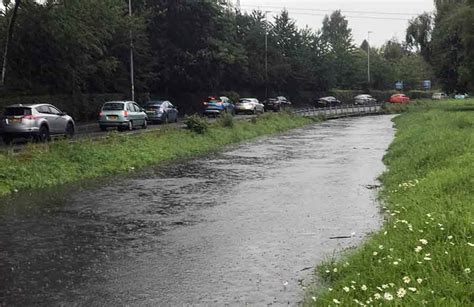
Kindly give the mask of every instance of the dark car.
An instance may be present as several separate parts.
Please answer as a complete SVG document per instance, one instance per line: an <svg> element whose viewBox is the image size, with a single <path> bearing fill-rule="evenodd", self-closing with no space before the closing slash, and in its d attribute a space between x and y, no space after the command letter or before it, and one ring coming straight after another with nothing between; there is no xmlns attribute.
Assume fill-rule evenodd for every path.
<svg viewBox="0 0 474 307"><path fill-rule="evenodd" d="M336 98L332 96L326 96L328 97L323 97L318 99L318 103L317 101L318 106L332 106L341 104L341 101Z"/></svg>
<svg viewBox="0 0 474 307"><path fill-rule="evenodd" d="M177 122L178 118L178 110L170 101L164 100L162 101L150 101L145 104L144 108L148 118L148 121L152 123L160 123Z"/></svg>
<svg viewBox="0 0 474 307"><path fill-rule="evenodd" d="M263 101L264 109L266 111L271 111L278 112L281 110L282 106L282 101L276 98L270 98Z"/></svg>
<svg viewBox="0 0 474 307"><path fill-rule="evenodd" d="M276 97L281 103L283 106L288 106L292 104L286 97L282 96L277 96L279 97Z"/></svg>
<svg viewBox="0 0 474 307"><path fill-rule="evenodd" d="M234 105L232 101L227 97L223 96L219 97L211 96L203 103L204 110L203 111L204 115L211 116L216 116L224 113L228 113L232 115L234 115L235 114Z"/></svg>

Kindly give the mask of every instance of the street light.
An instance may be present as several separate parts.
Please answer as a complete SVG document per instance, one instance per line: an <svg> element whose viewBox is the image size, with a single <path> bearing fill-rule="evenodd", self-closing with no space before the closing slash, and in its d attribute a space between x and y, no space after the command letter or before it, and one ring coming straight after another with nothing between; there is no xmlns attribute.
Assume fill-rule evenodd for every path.
<svg viewBox="0 0 474 307"><path fill-rule="evenodd" d="M367 73L368 87L370 88L371 79L370 72L370 34L374 32L370 31L368 31L367 48L367 63L368 61Z"/></svg>
<svg viewBox="0 0 474 307"><path fill-rule="evenodd" d="M131 89L131 100L134 101L135 101L135 96L134 77L134 55L133 48L134 50L133 41L133 35L131 27L130 29L130 69ZM132 9L131 0L129 0L129 15L131 21L132 13Z"/></svg>
<svg viewBox="0 0 474 307"><path fill-rule="evenodd" d="M268 96L268 20L267 15L272 11L265 11L265 97L267 100Z"/></svg>

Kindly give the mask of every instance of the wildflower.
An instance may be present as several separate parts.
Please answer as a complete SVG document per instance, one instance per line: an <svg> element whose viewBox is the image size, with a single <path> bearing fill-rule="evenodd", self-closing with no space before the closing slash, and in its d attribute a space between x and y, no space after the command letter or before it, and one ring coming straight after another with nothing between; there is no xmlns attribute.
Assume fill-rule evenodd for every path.
<svg viewBox="0 0 474 307"><path fill-rule="evenodd" d="M393 299L393 295L387 292L384 294L384 299L388 301L392 301Z"/></svg>
<svg viewBox="0 0 474 307"><path fill-rule="evenodd" d="M452 237L451 235L447 237L449 239L447 240L452 240L453 239L453 235Z"/></svg>
<svg viewBox="0 0 474 307"><path fill-rule="evenodd" d="M397 297L402 298L406 295L407 292L406 291L404 288L399 288L397 292Z"/></svg>
<svg viewBox="0 0 474 307"><path fill-rule="evenodd" d="M415 249L415 252L418 253L423 249L421 246L417 246Z"/></svg>
<svg viewBox="0 0 474 307"><path fill-rule="evenodd" d="M389 288L389 286L385 284L381 286L383 287L381 288L385 289Z"/></svg>
<svg viewBox="0 0 474 307"><path fill-rule="evenodd" d="M332 288L328 288L328 291L331 292L334 290Z"/></svg>
<svg viewBox="0 0 474 307"><path fill-rule="evenodd" d="M328 270L324 271L327 273L330 273L330 271Z"/></svg>
<svg viewBox="0 0 474 307"><path fill-rule="evenodd" d="M393 283L389 283L390 287L394 287L396 285Z"/></svg>
<svg viewBox="0 0 474 307"><path fill-rule="evenodd" d="M316 297L312 296L312 300L315 301L316 301Z"/></svg>
<svg viewBox="0 0 474 307"><path fill-rule="evenodd" d="M467 268L463 271L467 274L471 273L471 269L469 268Z"/></svg>
<svg viewBox="0 0 474 307"><path fill-rule="evenodd" d="M355 281L351 281L352 284L356 284L356 282Z"/></svg>
<svg viewBox="0 0 474 307"><path fill-rule="evenodd" d="M416 292L417 290L417 289L413 287L409 287L408 290L410 290L412 292Z"/></svg>
<svg viewBox="0 0 474 307"><path fill-rule="evenodd" d="M427 217L431 217L431 214L426 214Z"/></svg>
<svg viewBox="0 0 474 307"><path fill-rule="evenodd" d="M394 265L398 265L400 263L398 261L394 261L393 264Z"/></svg>
<svg viewBox="0 0 474 307"><path fill-rule="evenodd" d="M376 287L379 291L383 292L383 289L380 287Z"/></svg>
<svg viewBox="0 0 474 307"><path fill-rule="evenodd" d="M433 259L429 257L424 257L424 260L426 261L430 261Z"/></svg>
<svg viewBox="0 0 474 307"><path fill-rule="evenodd" d="M339 271L338 270L336 267L333 269L333 273L334 271L335 273Z"/></svg>
<svg viewBox="0 0 474 307"><path fill-rule="evenodd" d="M474 244L469 242L467 244L472 247L474 247Z"/></svg>
<svg viewBox="0 0 474 307"><path fill-rule="evenodd" d="M374 296L374 297L376 300L380 300L382 297L379 293L375 293Z"/></svg>
<svg viewBox="0 0 474 307"><path fill-rule="evenodd" d="M417 280L418 285L419 283L420 285L423 281L423 279L419 278Z"/></svg>
<svg viewBox="0 0 474 307"><path fill-rule="evenodd" d="M373 254L373 256L377 256L378 254L378 252L374 251Z"/></svg>
<svg viewBox="0 0 474 307"><path fill-rule="evenodd" d="M354 285L351 285L351 287L353 290L357 290L356 289Z"/></svg>
<svg viewBox="0 0 474 307"><path fill-rule="evenodd" d="M412 281L411 280L409 276L407 276L403 277L403 279L404 283L408 284Z"/></svg>
<svg viewBox="0 0 474 307"><path fill-rule="evenodd" d="M385 230L384 235L387 235L389 233L386 231Z"/></svg>
<svg viewBox="0 0 474 307"><path fill-rule="evenodd" d="M379 245L379 249L382 250L384 249L384 246L383 245Z"/></svg>
<svg viewBox="0 0 474 307"><path fill-rule="evenodd" d="M336 299L333 299L333 302L336 304L340 304L340 301Z"/></svg>
<svg viewBox="0 0 474 307"><path fill-rule="evenodd" d="M420 239L419 242L424 245L427 245L428 243L429 242L425 239Z"/></svg>
<svg viewBox="0 0 474 307"><path fill-rule="evenodd" d="M345 286L347 287L345 287L342 289L346 292L349 292L350 291L349 287Z"/></svg>
<svg viewBox="0 0 474 307"><path fill-rule="evenodd" d="M362 291L366 291L367 290L367 286L366 285L362 285L361 288Z"/></svg>

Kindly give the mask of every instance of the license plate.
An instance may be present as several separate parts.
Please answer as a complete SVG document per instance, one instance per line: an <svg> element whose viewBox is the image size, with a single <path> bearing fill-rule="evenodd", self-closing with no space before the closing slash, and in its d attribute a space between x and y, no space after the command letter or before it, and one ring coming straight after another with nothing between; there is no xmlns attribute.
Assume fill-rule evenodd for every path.
<svg viewBox="0 0 474 307"><path fill-rule="evenodd" d="M118 116L108 116L108 119L111 120L117 120L118 118Z"/></svg>
<svg viewBox="0 0 474 307"><path fill-rule="evenodd" d="M155 112L153 111L146 111L147 114L155 114Z"/></svg>
<svg viewBox="0 0 474 307"><path fill-rule="evenodd" d="M19 124L21 123L21 119L13 118L12 119L8 119L8 124Z"/></svg>

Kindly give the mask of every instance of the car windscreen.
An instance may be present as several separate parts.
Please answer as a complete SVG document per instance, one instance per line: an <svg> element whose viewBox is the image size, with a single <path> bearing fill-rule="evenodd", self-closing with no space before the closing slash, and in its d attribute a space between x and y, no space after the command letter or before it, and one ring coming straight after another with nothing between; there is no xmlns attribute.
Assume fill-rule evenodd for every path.
<svg viewBox="0 0 474 307"><path fill-rule="evenodd" d="M102 110L108 111L119 110L124 110L124 103L106 103L105 105L104 103Z"/></svg>
<svg viewBox="0 0 474 307"><path fill-rule="evenodd" d="M4 114L6 116L22 116L31 115L32 113L32 112L31 108L19 107L8 107L10 108L6 108Z"/></svg>
<svg viewBox="0 0 474 307"><path fill-rule="evenodd" d="M239 103L249 103L253 101L250 99L241 99L240 98Z"/></svg>
<svg viewBox="0 0 474 307"><path fill-rule="evenodd" d="M160 108L162 105L162 103L155 103L151 104L147 104L145 105L145 109L150 110L155 110L160 109Z"/></svg>

